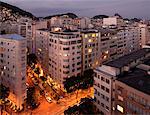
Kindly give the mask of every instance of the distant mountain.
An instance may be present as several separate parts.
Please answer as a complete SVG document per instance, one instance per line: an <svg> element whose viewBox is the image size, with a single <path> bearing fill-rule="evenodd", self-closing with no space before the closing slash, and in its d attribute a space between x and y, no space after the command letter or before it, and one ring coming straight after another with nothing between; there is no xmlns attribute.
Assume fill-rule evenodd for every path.
<svg viewBox="0 0 150 115"><path fill-rule="evenodd" d="M122 16L120 14L116 13L115 12L114 16L119 16L117 17L122 18Z"/></svg>
<svg viewBox="0 0 150 115"><path fill-rule="evenodd" d="M73 19L78 17L76 14L72 13L65 13L63 14L59 14L48 16L44 17L44 19L51 19L51 18L56 16L60 17L61 16L66 15Z"/></svg>
<svg viewBox="0 0 150 115"><path fill-rule="evenodd" d="M37 18L32 14L17 7L6 3L0 1L0 11L1 11L5 8L9 10L11 10L9 11L13 14L15 14L28 17L33 19Z"/></svg>
<svg viewBox="0 0 150 115"><path fill-rule="evenodd" d="M104 15L97 15L92 18L94 19L99 19L108 18L110 16Z"/></svg>
<svg viewBox="0 0 150 115"><path fill-rule="evenodd" d="M138 18L132 18L134 19L129 19L133 22L140 22L142 20Z"/></svg>

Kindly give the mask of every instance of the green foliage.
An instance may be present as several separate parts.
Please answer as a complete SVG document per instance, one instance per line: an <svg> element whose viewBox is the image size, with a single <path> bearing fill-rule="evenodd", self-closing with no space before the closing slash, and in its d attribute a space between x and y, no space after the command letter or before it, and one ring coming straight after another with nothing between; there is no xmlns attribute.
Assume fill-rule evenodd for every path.
<svg viewBox="0 0 150 115"><path fill-rule="evenodd" d="M96 110L93 104L91 99L87 98L83 98L83 100L82 98L79 106L76 105L72 107L70 107L66 110L64 111L64 115L86 115L93 114L91 115L96 114L97 114Z"/></svg>
<svg viewBox="0 0 150 115"><path fill-rule="evenodd" d="M30 67L32 64L32 63L37 64L37 56L34 54L29 54L27 57L27 63Z"/></svg>
<svg viewBox="0 0 150 115"><path fill-rule="evenodd" d="M99 19L108 18L110 16L104 15L97 15L92 18L94 19Z"/></svg>
<svg viewBox="0 0 150 115"><path fill-rule="evenodd" d="M36 19L36 17L32 14L17 7L6 3L0 1L1 8L4 7L11 10L12 13L18 14L22 16L25 16Z"/></svg>
<svg viewBox="0 0 150 115"><path fill-rule="evenodd" d="M76 14L72 13L65 13L63 14L58 14L50 16L45 17L44 19L51 19L51 18L56 16L60 17L61 16L66 15L73 19L78 17Z"/></svg>
<svg viewBox="0 0 150 115"><path fill-rule="evenodd" d="M88 70L84 72L84 76L79 76L75 77L75 76L68 78L66 78L64 82L64 86L67 92L70 93L79 89L86 89L92 86L93 86L94 81L93 74L93 70L91 69L92 70Z"/></svg>
<svg viewBox="0 0 150 115"><path fill-rule="evenodd" d="M10 92L9 88L4 86L3 84L0 84L0 99L4 100L6 98L9 96L9 92Z"/></svg>

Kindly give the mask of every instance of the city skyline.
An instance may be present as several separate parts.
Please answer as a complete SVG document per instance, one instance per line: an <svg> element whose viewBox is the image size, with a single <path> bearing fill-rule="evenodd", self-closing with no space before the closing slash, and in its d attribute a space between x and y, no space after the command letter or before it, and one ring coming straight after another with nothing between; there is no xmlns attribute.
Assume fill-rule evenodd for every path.
<svg viewBox="0 0 150 115"><path fill-rule="evenodd" d="M4 2L9 3L18 7L23 8L23 9L32 13L36 16L39 17L49 16L50 15L63 13L70 12L77 14L77 15L82 17L83 16L92 17L96 15L106 14L107 15L115 15L113 14L118 13L121 15L125 18L138 18L149 19L150 17L148 13L150 12L144 12L150 10L149 4L150 6L150 1L146 0L128 0L124 1L116 0L78 0L74 1L76 0L44 0L44 2L39 0L1 0Z"/></svg>

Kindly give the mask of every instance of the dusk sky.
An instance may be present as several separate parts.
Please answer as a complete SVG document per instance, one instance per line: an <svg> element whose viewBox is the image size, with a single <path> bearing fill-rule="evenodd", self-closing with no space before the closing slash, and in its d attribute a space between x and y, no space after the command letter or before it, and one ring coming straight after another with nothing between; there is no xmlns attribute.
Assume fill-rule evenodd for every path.
<svg viewBox="0 0 150 115"><path fill-rule="evenodd" d="M114 13L118 13L124 17L131 18L135 17L137 18L141 18L150 19L150 0L1 0L4 2L12 4L32 13L36 16L45 16L62 13L70 12L75 13L79 16L84 16L91 17L100 14L111 15L109 16L116 14Z"/></svg>

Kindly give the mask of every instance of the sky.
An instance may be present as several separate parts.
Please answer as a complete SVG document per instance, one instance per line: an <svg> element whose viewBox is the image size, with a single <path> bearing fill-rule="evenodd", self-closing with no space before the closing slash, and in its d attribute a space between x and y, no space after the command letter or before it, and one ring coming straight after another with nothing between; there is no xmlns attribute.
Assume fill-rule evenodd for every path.
<svg viewBox="0 0 150 115"><path fill-rule="evenodd" d="M125 18L137 18L150 19L150 0L0 0L2 1L16 6L32 13L36 16L38 17L47 16L51 15L56 14L71 12L76 14L81 17L85 16L90 17L94 17L92 16L103 14L112 16L113 15L116 13L118 13Z"/></svg>

